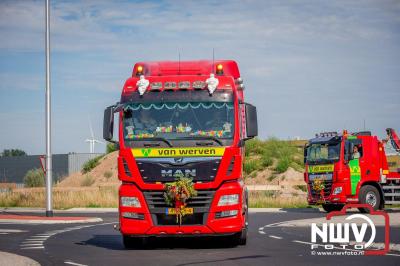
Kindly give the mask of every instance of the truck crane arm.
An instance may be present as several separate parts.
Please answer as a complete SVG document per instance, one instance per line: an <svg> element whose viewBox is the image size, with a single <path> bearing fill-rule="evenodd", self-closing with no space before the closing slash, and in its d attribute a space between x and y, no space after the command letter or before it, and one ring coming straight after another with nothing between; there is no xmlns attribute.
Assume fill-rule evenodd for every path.
<svg viewBox="0 0 400 266"><path fill-rule="evenodd" d="M400 152L400 140L394 129L390 128L387 128L386 131L389 139L394 149L398 152Z"/></svg>

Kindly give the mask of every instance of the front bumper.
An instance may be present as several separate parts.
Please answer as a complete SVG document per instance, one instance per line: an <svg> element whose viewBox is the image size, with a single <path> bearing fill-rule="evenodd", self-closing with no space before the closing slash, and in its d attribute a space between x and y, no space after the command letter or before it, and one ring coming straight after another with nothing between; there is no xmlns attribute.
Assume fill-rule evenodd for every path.
<svg viewBox="0 0 400 266"><path fill-rule="evenodd" d="M188 202L188 207L193 207L194 211L194 215L187 215L183 217L182 225L176 224L176 219L174 215L165 215L165 210L168 206L164 205L163 200L160 196L163 191L141 191L133 184L122 184L119 192L120 196L133 196L138 198L141 204L141 208L128 207L124 207L120 205L119 210L120 230L122 234L127 235L163 236L174 235L180 235L184 236L189 235L200 235L231 234L239 232L245 227L245 220L243 199L244 197L244 187L242 183L238 182L225 182L218 190L212 191L206 191L198 190L198 197ZM228 194L239 194L239 204L227 206L217 206L220 196ZM229 217L216 218L218 212L237 210L237 215ZM142 219L125 218L123 212L139 213Z"/></svg>
<svg viewBox="0 0 400 266"><path fill-rule="evenodd" d="M345 187L345 183L334 183L330 183L325 185L325 189L324 189L323 193L314 191L312 187L312 183L308 183L308 191L307 198L308 204L312 205L323 204L327 203L330 204L345 204L349 202L355 203L355 200L359 200L357 199L349 200L349 196L346 196ZM335 189L341 187L342 187L342 191L340 193L334 194Z"/></svg>

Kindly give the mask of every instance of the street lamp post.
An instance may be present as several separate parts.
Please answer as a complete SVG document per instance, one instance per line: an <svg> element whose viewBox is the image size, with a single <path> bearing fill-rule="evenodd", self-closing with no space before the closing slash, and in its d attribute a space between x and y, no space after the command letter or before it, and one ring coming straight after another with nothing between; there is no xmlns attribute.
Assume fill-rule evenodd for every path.
<svg viewBox="0 0 400 266"><path fill-rule="evenodd" d="M50 74L50 15L49 0L46 0L45 7L45 19L46 23L45 38L45 43L46 65L46 115L45 113L46 119L46 179L46 217L53 217L52 202L52 162L51 139L51 97Z"/></svg>

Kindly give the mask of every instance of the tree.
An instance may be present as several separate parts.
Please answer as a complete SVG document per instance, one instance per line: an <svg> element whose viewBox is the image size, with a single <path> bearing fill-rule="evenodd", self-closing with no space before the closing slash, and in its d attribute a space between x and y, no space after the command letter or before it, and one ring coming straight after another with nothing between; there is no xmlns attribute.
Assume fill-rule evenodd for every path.
<svg viewBox="0 0 400 266"><path fill-rule="evenodd" d="M28 154L24 151L19 149L4 149L2 155L4 157L8 157L21 156L25 156Z"/></svg>

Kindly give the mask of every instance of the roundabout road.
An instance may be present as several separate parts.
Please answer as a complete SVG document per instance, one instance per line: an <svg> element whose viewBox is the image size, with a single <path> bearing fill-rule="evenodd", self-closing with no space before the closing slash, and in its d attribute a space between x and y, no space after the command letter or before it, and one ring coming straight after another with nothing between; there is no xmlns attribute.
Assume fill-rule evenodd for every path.
<svg viewBox="0 0 400 266"><path fill-rule="evenodd" d="M399 265L400 258L396 252L390 252L394 255L381 257L351 256L313 256L310 252L310 227L281 226L281 222L304 219L324 217L326 214L305 210L288 210L284 212L250 213L250 227L247 246L229 247L224 239L196 238L162 238L151 241L149 245L139 249L131 250L125 250L119 232L114 230L113 226L116 222L116 214L95 214L103 219L103 222L94 224L60 225L44 225L0 224L0 232L11 232L0 235L0 250L29 257L44 265L268 265L326 265L351 264L376 265L381 262L387 265ZM391 242L400 243L399 235L400 227L395 227L391 230L393 236ZM378 228L378 232L383 228Z"/></svg>

